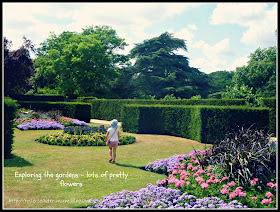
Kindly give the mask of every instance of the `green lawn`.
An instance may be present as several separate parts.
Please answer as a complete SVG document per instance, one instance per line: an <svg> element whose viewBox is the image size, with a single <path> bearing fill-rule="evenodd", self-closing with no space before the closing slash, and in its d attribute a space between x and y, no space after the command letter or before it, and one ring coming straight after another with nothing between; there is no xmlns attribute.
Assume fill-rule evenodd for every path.
<svg viewBox="0 0 280 212"><path fill-rule="evenodd" d="M166 158L176 154L182 154L190 152L193 148L198 149L204 149L206 145L198 142L171 136L130 134L136 137L137 142L130 145L119 146L117 150L117 155L116 164L112 164L108 163L109 156L108 147L103 146L95 147L72 147L48 145L35 142L34 140L42 135L56 132L56 130L39 130L21 131L15 128L13 150L14 158L5 160L4 163L4 208L71 208L85 206L90 198L100 198L104 195L108 195L123 190L137 191L141 188L146 187L147 183L156 184L156 180L165 178L165 176L140 169L148 163L160 158ZM73 174L78 174L78 178L61 178L57 180L56 174L67 174L67 172ZM16 176L16 173L25 173L30 174L34 174L38 176L37 178L31 177L22 179ZM60 183L62 179L66 183L80 183L82 186L77 185L72 187L67 186L63 187ZM123 175L113 177L109 180L109 174L121 174L128 175L126 180ZM99 178L87 177L87 173L93 173L99 176ZM47 177L43 176L47 172L54 175ZM107 176L102 176L107 170ZM41 173L41 180L38 178Z"/></svg>

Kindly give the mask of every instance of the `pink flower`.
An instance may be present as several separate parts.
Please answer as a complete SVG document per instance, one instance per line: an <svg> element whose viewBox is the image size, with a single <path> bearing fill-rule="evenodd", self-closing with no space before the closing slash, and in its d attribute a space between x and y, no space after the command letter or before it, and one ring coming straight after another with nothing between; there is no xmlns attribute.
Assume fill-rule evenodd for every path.
<svg viewBox="0 0 280 212"><path fill-rule="evenodd" d="M244 192L240 192L238 193L239 197L246 197L246 193Z"/></svg>
<svg viewBox="0 0 280 212"><path fill-rule="evenodd" d="M232 199L236 196L238 195L234 192L231 192L229 195L229 199Z"/></svg>
<svg viewBox="0 0 280 212"><path fill-rule="evenodd" d="M264 204L268 204L273 200L270 198L268 199L263 199L261 203Z"/></svg>
<svg viewBox="0 0 280 212"><path fill-rule="evenodd" d="M236 184L234 183L236 182L232 181L227 184L232 187Z"/></svg>
<svg viewBox="0 0 280 212"><path fill-rule="evenodd" d="M219 191L223 194L229 194L229 190L225 188L224 188Z"/></svg>
<svg viewBox="0 0 280 212"><path fill-rule="evenodd" d="M201 169L196 172L199 174L205 174L206 172L202 169Z"/></svg>
<svg viewBox="0 0 280 212"><path fill-rule="evenodd" d="M205 189L204 188L206 189L210 186L206 183L202 183L201 186L201 188Z"/></svg>
<svg viewBox="0 0 280 212"><path fill-rule="evenodd" d="M240 186L239 188L238 186L235 190L235 191L239 196L239 193L243 192L241 191L243 190L240 190L244 188Z"/></svg>
<svg viewBox="0 0 280 212"><path fill-rule="evenodd" d="M172 172L172 174L177 174L178 173L176 169L175 168Z"/></svg>
<svg viewBox="0 0 280 212"><path fill-rule="evenodd" d="M196 177L195 180L200 184L204 181L201 177Z"/></svg>
<svg viewBox="0 0 280 212"><path fill-rule="evenodd" d="M265 195L269 198L269 197L273 197L274 196L271 192L267 192Z"/></svg>
<svg viewBox="0 0 280 212"><path fill-rule="evenodd" d="M186 172L186 176L189 176L191 174L188 172Z"/></svg>
<svg viewBox="0 0 280 212"><path fill-rule="evenodd" d="M222 182L223 181L227 179L229 178L226 176L222 178Z"/></svg>
<svg viewBox="0 0 280 212"><path fill-rule="evenodd" d="M199 162L199 160L197 158L194 162L194 164L198 164Z"/></svg>
<svg viewBox="0 0 280 212"><path fill-rule="evenodd" d="M250 184L253 186L257 184L258 178L254 178L251 182L250 180Z"/></svg>
<svg viewBox="0 0 280 212"><path fill-rule="evenodd" d="M277 184L275 182L275 184L271 182L267 183L267 186L271 187L275 187L276 189Z"/></svg>
<svg viewBox="0 0 280 212"><path fill-rule="evenodd" d="M213 183L219 183L220 181L220 179L215 179L214 178Z"/></svg>
<svg viewBox="0 0 280 212"><path fill-rule="evenodd" d="M179 181L175 182L175 186L178 187L182 187L184 185L185 181L183 180L177 180Z"/></svg>
<svg viewBox="0 0 280 212"><path fill-rule="evenodd" d="M254 196L250 198L253 200L256 200L257 198L258 197Z"/></svg>
<svg viewBox="0 0 280 212"><path fill-rule="evenodd" d="M229 186L225 184L224 183L222 187L227 189L228 187L229 189Z"/></svg>
<svg viewBox="0 0 280 212"><path fill-rule="evenodd" d="M196 171L199 167L192 167L192 171Z"/></svg>
<svg viewBox="0 0 280 212"><path fill-rule="evenodd" d="M193 176L194 177L198 177L200 175L198 173L194 173Z"/></svg>
<svg viewBox="0 0 280 212"><path fill-rule="evenodd" d="M212 183L214 181L212 179L208 179L207 181L206 179L206 183Z"/></svg>
<svg viewBox="0 0 280 212"><path fill-rule="evenodd" d="M187 185L192 184L188 181L186 181L186 183Z"/></svg>
<svg viewBox="0 0 280 212"><path fill-rule="evenodd" d="M212 170L212 167L208 167L207 170L210 171Z"/></svg>

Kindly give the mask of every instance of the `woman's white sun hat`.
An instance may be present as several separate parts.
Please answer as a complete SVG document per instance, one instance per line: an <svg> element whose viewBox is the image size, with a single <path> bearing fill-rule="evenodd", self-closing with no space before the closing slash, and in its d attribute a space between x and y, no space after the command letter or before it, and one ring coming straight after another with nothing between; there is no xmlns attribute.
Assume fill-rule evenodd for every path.
<svg viewBox="0 0 280 212"><path fill-rule="evenodd" d="M118 126L118 121L115 119L114 119L110 122L110 126L113 128L117 128Z"/></svg>

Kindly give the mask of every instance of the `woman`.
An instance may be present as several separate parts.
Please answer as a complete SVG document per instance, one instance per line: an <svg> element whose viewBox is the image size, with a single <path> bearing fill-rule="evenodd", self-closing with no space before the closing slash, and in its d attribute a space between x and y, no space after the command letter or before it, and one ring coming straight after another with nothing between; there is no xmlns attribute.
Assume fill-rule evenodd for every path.
<svg viewBox="0 0 280 212"><path fill-rule="evenodd" d="M109 153L110 157L109 162L115 164L116 155L116 151L118 144L119 140L119 136L118 121L115 119L113 119L110 124L111 127L107 130L106 139L105 138L107 145L108 143L109 149ZM112 148L113 150L113 158L112 155Z"/></svg>

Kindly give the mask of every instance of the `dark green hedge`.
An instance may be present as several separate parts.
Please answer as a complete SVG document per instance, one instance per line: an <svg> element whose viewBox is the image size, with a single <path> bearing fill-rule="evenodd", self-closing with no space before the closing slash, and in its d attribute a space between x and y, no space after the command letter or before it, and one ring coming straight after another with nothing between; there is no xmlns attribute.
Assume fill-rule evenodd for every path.
<svg viewBox="0 0 280 212"><path fill-rule="evenodd" d="M65 97L62 95L47 95L41 94L43 95L38 94L36 95L15 95L9 96L12 98L19 101L40 101L57 102L61 102L65 101Z"/></svg>
<svg viewBox="0 0 280 212"><path fill-rule="evenodd" d="M48 111L55 109L61 111L63 115L64 116L81 120L81 121L90 122L91 112L91 104L87 103L75 102L46 102L26 101L18 101L17 103L22 107L29 109L35 110Z"/></svg>
<svg viewBox="0 0 280 212"><path fill-rule="evenodd" d="M263 101L265 106L270 108L270 122L269 131L271 134L272 132L275 137L276 135L276 118L277 120L276 115L276 98L264 98Z"/></svg>
<svg viewBox="0 0 280 212"><path fill-rule="evenodd" d="M187 138L205 143L213 143L224 138L226 134L231 132L239 127L249 127L253 124L253 128L258 129L268 127L269 121L269 108L251 108L239 106L183 106L145 105L125 105L122 112L122 127L124 131L134 133L157 134L164 134Z"/></svg>
<svg viewBox="0 0 280 212"><path fill-rule="evenodd" d="M10 121L16 118L16 114L18 105L15 103L17 102L9 98L4 97L4 159L6 159L11 158L11 154L14 134L14 130L13 123Z"/></svg>
<svg viewBox="0 0 280 212"><path fill-rule="evenodd" d="M241 105L245 105L247 100L243 99L208 99L192 100L188 99L178 100L156 100L122 99L86 99L85 97L84 101L92 104L92 118L105 120L109 120L116 119L120 121L121 121L121 112L124 105L129 104L153 105L216 105L220 106Z"/></svg>

